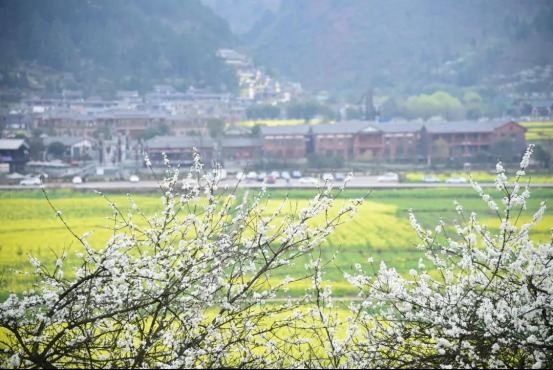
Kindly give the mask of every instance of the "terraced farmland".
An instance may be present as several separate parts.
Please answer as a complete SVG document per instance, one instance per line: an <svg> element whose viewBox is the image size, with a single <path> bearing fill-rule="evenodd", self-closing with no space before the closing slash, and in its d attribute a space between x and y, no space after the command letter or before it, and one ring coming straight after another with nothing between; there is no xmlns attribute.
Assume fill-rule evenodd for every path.
<svg viewBox="0 0 553 370"><path fill-rule="evenodd" d="M530 142L537 141L549 140L553 140L553 121L531 121L529 122L520 122L520 124L528 129L526 133L526 140Z"/></svg>

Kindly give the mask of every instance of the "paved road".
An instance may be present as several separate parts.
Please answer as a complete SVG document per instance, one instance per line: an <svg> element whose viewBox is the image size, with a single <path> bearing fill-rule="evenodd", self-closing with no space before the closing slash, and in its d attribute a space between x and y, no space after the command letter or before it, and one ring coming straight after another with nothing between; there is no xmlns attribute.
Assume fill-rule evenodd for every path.
<svg viewBox="0 0 553 370"><path fill-rule="evenodd" d="M62 183L46 183L45 187L49 189L63 188L68 189L85 189L102 191L113 190L139 190L144 191L157 189L159 187L155 181L141 181L137 182L121 181L108 181L104 182L93 182L80 184ZM470 184L421 183L377 182L377 176L360 176L354 178L347 186L347 188L377 189L378 188L413 188L458 187L470 187ZM310 184L303 184L297 179L291 179L289 183L282 179L278 179L275 184L267 184L267 188L297 189L304 188L314 188L318 185ZM24 189L41 188L38 186L5 185L1 185L0 190L19 190ZM239 186L244 187L261 187L262 183L257 181L247 180L243 180ZM237 180L233 178L223 180L219 183L219 187L227 186L234 186ZM532 184L532 187L543 187L552 188L553 184ZM496 186L493 183L480 183L482 187ZM340 187L343 181L334 181L335 187Z"/></svg>

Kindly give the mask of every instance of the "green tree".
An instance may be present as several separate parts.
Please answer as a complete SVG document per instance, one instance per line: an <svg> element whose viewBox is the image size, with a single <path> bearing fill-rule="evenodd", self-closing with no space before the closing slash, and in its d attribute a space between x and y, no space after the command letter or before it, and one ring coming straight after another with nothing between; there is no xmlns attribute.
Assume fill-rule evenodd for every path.
<svg viewBox="0 0 553 370"><path fill-rule="evenodd" d="M156 136L166 136L171 134L171 132L169 126L164 123L158 122L154 122L148 130L138 135L137 134L137 138L143 140L147 140L152 138Z"/></svg>
<svg viewBox="0 0 553 370"><path fill-rule="evenodd" d="M381 118L386 119L390 119L395 117L399 117L404 115L404 103L400 97L392 96L384 101L380 107Z"/></svg>
<svg viewBox="0 0 553 370"><path fill-rule="evenodd" d="M536 144L534 149L535 153L535 159L541 164L543 168L548 169L550 168L551 162L551 153L547 150L545 149L543 144Z"/></svg>
<svg viewBox="0 0 553 370"><path fill-rule="evenodd" d="M363 119L363 109L361 108L355 107L351 107L351 106L346 108L345 113L345 119L348 120L359 120Z"/></svg>
<svg viewBox="0 0 553 370"><path fill-rule="evenodd" d="M247 118L251 120L262 119L276 119L280 117L281 112L280 107L269 104L264 104L262 105L257 105L249 106L246 110L246 114Z"/></svg>
<svg viewBox="0 0 553 370"><path fill-rule="evenodd" d="M34 129L30 137L24 135L20 138L24 138L29 146L29 155L31 160L39 161L44 159L44 152L46 148L40 135L42 134L42 130L38 129Z"/></svg>
<svg viewBox="0 0 553 370"><path fill-rule="evenodd" d="M261 128L264 126L266 126L265 124L257 123L251 128L251 135L255 137L257 137L259 136L261 132Z"/></svg>
<svg viewBox="0 0 553 370"><path fill-rule="evenodd" d="M423 94L409 97L405 104L405 114L410 118L420 118L427 119L434 116L441 116L448 120L458 120L464 117L464 108L460 100L443 91L438 91L430 95Z"/></svg>
<svg viewBox="0 0 553 370"><path fill-rule="evenodd" d="M482 114L482 97L477 92L473 91L466 91L463 97L463 101L466 109L466 118L472 120L480 118Z"/></svg>
<svg viewBox="0 0 553 370"><path fill-rule="evenodd" d="M65 158L66 148L61 142L55 141L48 145L47 150L48 154L52 155L54 158L59 159L63 159Z"/></svg>
<svg viewBox="0 0 553 370"><path fill-rule="evenodd" d="M103 139L110 140L111 138L111 131L109 127L107 126L98 126L93 132L93 137L97 139L99 139L101 136Z"/></svg>
<svg viewBox="0 0 553 370"><path fill-rule="evenodd" d="M209 131L209 135L213 138L218 138L222 136L224 132L225 125L222 119L218 118L209 118L207 122L207 126Z"/></svg>
<svg viewBox="0 0 553 370"><path fill-rule="evenodd" d="M0 59L14 69L26 62L32 62L37 68L48 67L47 74L52 70L72 73L79 87L84 85L92 91L107 87L115 89L133 76L141 76L133 82L141 87L147 87L179 76L180 84L205 87L215 91L235 91L238 83L236 72L216 56L217 49L224 45L233 45L235 40L224 21L211 12L199 1L176 2L172 0L164 1L163 5L140 1L121 4L114 2L100 6L92 2L67 2L56 0L45 3L28 0L4 1L0 3L1 13L0 20L5 31L0 36L2 51ZM186 22L186 27L178 26Z"/></svg>
<svg viewBox="0 0 553 370"><path fill-rule="evenodd" d="M321 104L313 101L306 101L304 102L293 102L288 104L286 108L286 114L287 118L292 119L302 119L307 122L314 118L318 114L319 114L325 111Z"/></svg>

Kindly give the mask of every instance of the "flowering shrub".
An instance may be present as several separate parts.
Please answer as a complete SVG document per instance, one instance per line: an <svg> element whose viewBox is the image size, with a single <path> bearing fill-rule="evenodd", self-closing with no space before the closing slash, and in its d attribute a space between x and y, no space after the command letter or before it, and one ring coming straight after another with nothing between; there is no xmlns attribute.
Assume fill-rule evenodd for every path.
<svg viewBox="0 0 553 370"><path fill-rule="evenodd" d="M324 282L326 262L318 248L337 227L351 218L363 199L337 200L346 183L336 192L328 181L304 208L292 209L285 202L275 211L268 212L266 190L238 197L237 186L220 189L217 175L205 174L199 155L184 178L166 160L167 172L159 182L164 211L149 216L129 197L129 207L125 210L100 193L112 208L112 237L100 248L88 244L88 234L77 236L53 204L51 208L84 249L72 279L63 275L67 254L59 255L55 266L46 266L31 256L37 283L22 295L11 294L0 306L0 366L6 368L53 367L86 368L202 368L229 367L254 368L416 368L553 367L552 299L553 239L546 243L532 241L528 233L545 213L545 202L534 214L531 222L518 225L519 216L526 211L526 201L530 196L529 185L521 185L533 147L529 148L511 185L500 162L495 186L502 195L500 202L471 180L475 190L502 223L498 232L491 232L472 214L466 216L460 203L455 205L462 221L452 227L441 222L433 230L425 230L411 213L410 219L427 257L407 280L390 267L356 264L353 272L344 276L360 293L342 308L332 295L332 287ZM313 287L299 298L287 297L287 285L308 279ZM298 262L305 263L305 273L300 276L287 276L281 272Z"/></svg>
<svg viewBox="0 0 553 370"><path fill-rule="evenodd" d="M36 277L36 285L21 296L12 293L0 307L0 366L20 368L37 367L105 368L275 367L284 360L271 354L271 345L283 329L293 325L293 311L304 303L308 297L270 302L290 282L311 277L315 272L309 265L304 276L287 277L276 281L270 274L276 269L284 269L300 257L309 256L337 226L344 222L362 200L348 201L329 217L337 195L332 195L332 183L327 183L307 206L290 214L283 214L284 205L275 213L265 217L263 210L265 190L236 200L236 188L218 189L217 177L205 172L197 154L194 165L182 180L178 168L174 168L166 161L167 170L165 178L159 181L164 211L147 217L129 196L130 206L126 211L102 194L113 210L113 235L103 248L95 248L87 242L90 235L77 236L63 217L63 213L52 206L55 213L83 247L80 266L76 266L73 280L63 276L63 267L68 253L59 256L55 267L45 266L35 257L30 258ZM278 316L283 318L267 324L267 319Z"/></svg>
<svg viewBox="0 0 553 370"><path fill-rule="evenodd" d="M519 225L517 221L526 210L526 201L530 196L529 186L521 183L533 149L531 145L523 158L514 181L510 184L501 163L497 164L496 188L502 196L499 200L484 191L474 180L471 185L501 222L499 231L492 234L478 219L476 214L465 215L462 205L456 203L456 209L462 221L455 225L452 233L442 222L433 230L426 230L417 221L414 215L410 214L411 223L422 243L419 247L426 250L427 261L420 261L419 269L411 271L412 279L404 279L382 262L378 270L372 265L373 274L367 273L358 265L358 273L347 278L360 290L361 302L352 303L351 308L357 319L351 326L351 350L348 354L351 365L394 368L553 368L553 238L546 243L533 242L529 237L529 230L541 220L546 208L545 201L533 216L531 222ZM432 267L433 274L427 270L425 263Z"/></svg>

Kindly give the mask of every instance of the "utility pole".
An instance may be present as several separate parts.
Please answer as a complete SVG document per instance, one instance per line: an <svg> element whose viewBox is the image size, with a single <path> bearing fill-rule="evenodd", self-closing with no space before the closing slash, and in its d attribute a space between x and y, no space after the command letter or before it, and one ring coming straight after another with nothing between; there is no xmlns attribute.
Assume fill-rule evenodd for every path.
<svg viewBox="0 0 553 370"><path fill-rule="evenodd" d="M98 136L99 138L99 161L100 165L103 165L104 163L104 134L100 132Z"/></svg>

